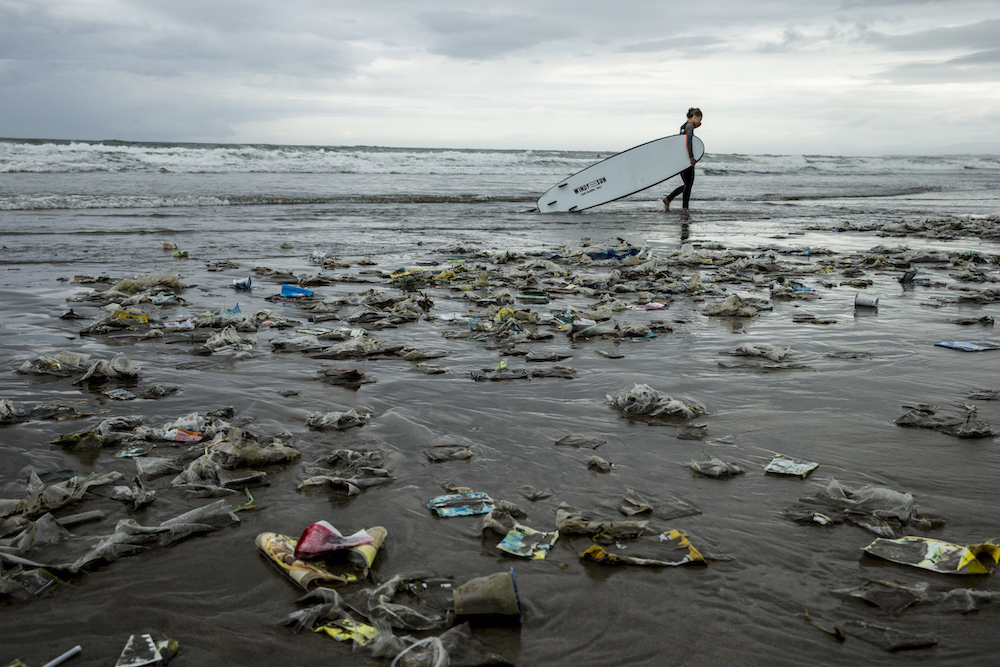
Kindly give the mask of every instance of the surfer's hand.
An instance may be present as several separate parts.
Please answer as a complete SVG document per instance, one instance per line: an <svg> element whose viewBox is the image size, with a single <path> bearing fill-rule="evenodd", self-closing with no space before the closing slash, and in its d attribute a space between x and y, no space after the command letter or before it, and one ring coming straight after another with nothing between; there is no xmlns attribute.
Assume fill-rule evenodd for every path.
<svg viewBox="0 0 1000 667"><path fill-rule="evenodd" d="M690 160L691 167L695 165L697 161L695 158L691 157Z"/></svg>

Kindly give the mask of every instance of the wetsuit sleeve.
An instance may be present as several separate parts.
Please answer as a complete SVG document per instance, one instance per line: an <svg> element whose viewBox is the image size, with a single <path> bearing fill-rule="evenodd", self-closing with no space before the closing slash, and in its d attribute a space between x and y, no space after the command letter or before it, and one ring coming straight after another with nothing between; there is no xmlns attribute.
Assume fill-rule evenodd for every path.
<svg viewBox="0 0 1000 667"><path fill-rule="evenodd" d="M694 158L693 149L693 132L694 128L693 124L689 123L684 123L683 129L686 139L686 144L689 155L690 158Z"/></svg>

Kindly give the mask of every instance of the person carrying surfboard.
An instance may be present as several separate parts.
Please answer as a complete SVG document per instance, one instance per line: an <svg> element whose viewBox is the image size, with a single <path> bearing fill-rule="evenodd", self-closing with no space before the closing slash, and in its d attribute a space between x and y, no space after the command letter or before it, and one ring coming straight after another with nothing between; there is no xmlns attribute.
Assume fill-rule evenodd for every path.
<svg viewBox="0 0 1000 667"><path fill-rule="evenodd" d="M683 184L675 189L671 194L661 198L666 210L670 211L670 203L679 195L683 193L682 202L682 211L688 211L691 192L695 175L694 167L697 161L694 155L694 148L693 144L694 130L702 124L703 116L699 108L690 108L687 112L687 121L680 127L680 133L685 135L685 143L689 156L691 166L680 172Z"/></svg>

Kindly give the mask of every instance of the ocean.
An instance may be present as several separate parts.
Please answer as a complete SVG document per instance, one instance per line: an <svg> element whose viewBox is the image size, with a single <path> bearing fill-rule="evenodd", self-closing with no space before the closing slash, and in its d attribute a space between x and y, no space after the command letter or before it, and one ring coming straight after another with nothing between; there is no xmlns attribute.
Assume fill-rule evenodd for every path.
<svg viewBox="0 0 1000 667"><path fill-rule="evenodd" d="M302 592L259 554L253 538L266 530L297 536L308 524L325 519L346 533L381 524L389 531L371 576L452 577L456 583L514 568L523 612L520 627L475 626L475 637L513 664L964 664L1000 650L993 628L1000 603L964 615L940 600L957 588L1000 597L992 577L936 574L864 555L875 534L849 521L828 527L790 521L787 510L831 486L887 488L907 495L942 527L908 526L905 532L968 546L999 538L996 438L968 439L893 423L916 404L931 404L1000 425L998 401L969 398L997 388L997 352L959 352L933 343L997 338L986 318L1000 316L997 302L974 295L1000 282L998 237L972 231L1000 214L1000 156L835 156L719 154L709 151L697 166L690 215L664 211L660 200L680 179L578 214L539 214L534 201L555 183L614 152L188 144L0 139L0 398L26 411L57 402L84 413L73 420L32 419L0 426L0 499L24 498L29 473L135 473L135 464L107 449L82 455L49 443L114 416L138 416L151 426L229 406L248 432L281 439L302 452L301 462L267 469L269 485L253 488L257 511L240 512L240 525L109 563L35 597L0 599L0 665L17 658L39 665L77 644L84 648L72 665L112 664L131 633L165 634L181 643L176 665L339 662L366 665L372 654L312 633L294 634L281 624ZM682 530L708 559L708 566L654 568L584 562L589 539L563 535L544 560L504 556L476 517L437 518L425 505L454 484L517 503L529 527L551 531L561 502L601 519L624 520L618 508L631 489L650 501L649 525ZM193 340L81 334L103 311L84 297L123 278L177 274L185 304L163 307L163 317L183 319L239 306L244 313L272 311L297 321L297 328L259 328L247 358L199 355ZM469 267L469 284L450 281L421 288L433 305L421 320L369 331L381 344L418 346L445 373L429 374L403 358L331 360L280 349L302 329L343 326L364 294L405 295L391 274ZM561 312L588 313L616 299L638 305L615 260L565 264L565 276L518 264L594 250L647 246L661 274L644 289L663 309L614 311L614 321L662 326L645 338L570 338L550 320ZM128 517L148 527L210 500L182 494L166 476L146 482L158 494L155 503L133 513L115 499L90 497L56 515L99 508L108 516L26 556L45 564L70 562ZM17 373L25 362L64 351L108 359L122 352L142 371L141 385L178 387L167 397L119 402L68 379ZM393 481L350 497L296 488L332 450L383 449ZM469 320L488 318L491 294L533 286L550 290L550 302L526 307L542 316L542 337L508 346L476 335ZM706 413L686 423L624 419L608 402L638 383L702 407ZM768 298L782 275L815 291L815 298L779 300L753 317L708 317L704 309L736 292ZM473 379L501 365L530 370L525 351L562 354L575 375L494 382ZM926 588L924 598L893 612L843 592L876 581ZM316 293L343 321L311 322L301 303L277 298L281 285L318 278ZM309 414L353 409L372 413L370 422L341 432L307 428ZM871 626L936 640L936 646L894 654L860 636L886 633ZM687 464L713 457L738 463L748 471L727 481L696 476ZM764 474L775 454L820 463L806 479ZM787 363L753 364L731 354L743 343L788 349ZM424 452L445 437L469 445L470 459L432 463ZM372 382L351 388L322 382L323 372L341 367L361 369ZM777 263L771 271L729 270L729 254ZM605 441L595 451L554 445L569 433ZM835 640L801 618L806 610L821 626L843 625L847 640ZM188 446L158 442L155 455L178 459ZM880 297L878 309L855 308L858 292ZM594 454L613 464L607 474L587 467ZM627 539L604 545L621 554L638 553ZM256 289L237 293L231 283L249 277ZM523 490L529 486L552 494L531 501ZM85 319L59 319L71 307ZM911 266L917 281L899 282ZM474 284L486 270L490 287Z"/></svg>

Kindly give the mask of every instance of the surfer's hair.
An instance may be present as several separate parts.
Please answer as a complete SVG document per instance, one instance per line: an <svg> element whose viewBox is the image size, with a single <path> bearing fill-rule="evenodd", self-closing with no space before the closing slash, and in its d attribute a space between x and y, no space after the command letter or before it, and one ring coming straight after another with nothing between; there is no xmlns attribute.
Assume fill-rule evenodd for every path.
<svg viewBox="0 0 1000 667"><path fill-rule="evenodd" d="M687 112L687 118L691 118L694 116L703 116L701 109L692 107Z"/></svg>

